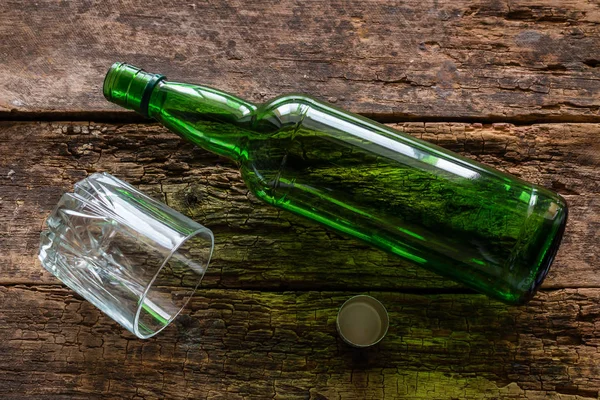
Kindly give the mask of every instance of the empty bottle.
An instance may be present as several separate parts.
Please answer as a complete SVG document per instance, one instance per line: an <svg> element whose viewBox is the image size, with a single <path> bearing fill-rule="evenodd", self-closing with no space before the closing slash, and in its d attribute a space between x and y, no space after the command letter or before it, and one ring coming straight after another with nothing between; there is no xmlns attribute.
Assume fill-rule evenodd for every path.
<svg viewBox="0 0 600 400"><path fill-rule="evenodd" d="M163 75L151 74L129 64L115 63L108 72L103 87L105 97L110 101L156 120L183 138L203 148L238 162L245 182L256 196L268 203L318 222L339 232L356 238L509 304L522 304L531 298L545 277L559 245L567 221L567 204L561 196L543 187L526 182L378 123L302 94L286 94L263 104L255 104L206 86L166 81Z"/></svg>

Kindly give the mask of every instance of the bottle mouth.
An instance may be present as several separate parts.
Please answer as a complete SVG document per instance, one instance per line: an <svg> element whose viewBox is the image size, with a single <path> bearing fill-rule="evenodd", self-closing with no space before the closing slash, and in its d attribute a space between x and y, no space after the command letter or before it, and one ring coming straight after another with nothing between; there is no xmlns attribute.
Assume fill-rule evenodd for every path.
<svg viewBox="0 0 600 400"><path fill-rule="evenodd" d="M112 93L111 89L118 74L119 69L123 63L121 62L115 62L109 69L104 79L103 86L103 95L108 101L112 102Z"/></svg>
<svg viewBox="0 0 600 400"><path fill-rule="evenodd" d="M105 77L103 85L103 95L109 101L125 108L133 110L145 116L148 116L148 106L151 93L154 88L161 80L165 79L165 75L147 73L140 68L121 62L115 62L109 69Z"/></svg>

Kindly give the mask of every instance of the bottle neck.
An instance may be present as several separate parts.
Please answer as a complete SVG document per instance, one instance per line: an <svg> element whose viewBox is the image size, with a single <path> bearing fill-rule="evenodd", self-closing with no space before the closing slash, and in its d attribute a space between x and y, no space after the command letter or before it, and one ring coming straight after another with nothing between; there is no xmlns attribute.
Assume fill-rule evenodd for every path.
<svg viewBox="0 0 600 400"><path fill-rule="evenodd" d="M252 116L256 110L257 106L224 92L209 87L166 81L164 76L149 73L127 64L115 63L110 69L105 79L103 89L104 95L109 101L135 111L147 117L155 119L183 138L209 151L236 161L242 161L246 155L244 148L245 139L250 133L249 128Z"/></svg>
<svg viewBox="0 0 600 400"><path fill-rule="evenodd" d="M133 110L147 117L148 117L148 107L150 96L154 88L161 80L165 79L164 75L147 73L141 69L125 63L115 62L111 67L107 73L103 85L103 94L107 100L128 109Z"/></svg>

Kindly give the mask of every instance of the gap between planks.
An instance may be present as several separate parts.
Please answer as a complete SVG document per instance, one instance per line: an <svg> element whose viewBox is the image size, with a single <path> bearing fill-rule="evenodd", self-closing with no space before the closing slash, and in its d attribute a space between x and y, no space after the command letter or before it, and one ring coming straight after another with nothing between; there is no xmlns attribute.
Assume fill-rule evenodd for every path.
<svg viewBox="0 0 600 400"><path fill-rule="evenodd" d="M288 285L280 287L232 287L217 285L206 287L199 287L195 292L222 290L241 292L286 293L293 292L305 293L310 292L344 292L377 293L392 293L414 295L463 295L482 296L484 295L468 288L400 288L388 287L356 288L345 286L326 285L309 287L302 285ZM0 282L0 288L20 287L32 289L40 289L60 287L69 288L59 282L35 282L17 279L12 281ZM538 289L537 293L544 293L548 294L563 290L592 289L600 289L600 286L589 285L591 286L575 286L545 287ZM191 287L184 286L179 287L172 287L172 289L186 289Z"/></svg>
<svg viewBox="0 0 600 400"><path fill-rule="evenodd" d="M508 117L500 115L492 115L477 117L455 117L442 115L438 116L426 116L401 113L356 113L381 123L399 123L412 122L435 123L445 122L452 123L480 123L485 124L506 123L518 126L525 126L534 124L565 123L600 123L600 115L594 115L576 116L572 115L562 116L541 116L533 114L514 117ZM0 111L0 121L15 122L77 122L92 121L98 123L125 123L148 124L156 123L156 121L144 117L134 112L106 111L72 111L67 112L59 111L24 112L12 110L13 111Z"/></svg>

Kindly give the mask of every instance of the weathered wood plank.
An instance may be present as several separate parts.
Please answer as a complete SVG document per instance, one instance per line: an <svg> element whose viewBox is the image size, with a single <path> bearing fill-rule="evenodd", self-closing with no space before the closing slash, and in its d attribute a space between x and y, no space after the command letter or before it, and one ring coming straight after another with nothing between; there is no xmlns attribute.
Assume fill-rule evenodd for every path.
<svg viewBox="0 0 600 400"><path fill-rule="evenodd" d="M570 289L543 293L526 307L508 307L479 295L411 295L382 292L372 293L388 307L391 324L388 335L377 347L364 351L353 350L341 342L335 331L335 318L338 308L350 294L346 292L296 292L274 293L231 290L200 290L190 303L188 312L154 339L139 341L86 302L72 296L70 291L56 286L38 287L0 287L0 385L4 399L105 399L141 398L147 400L167 397L171 399L221 398L350 399L376 398L395 399L485 399L489 398L530 399L597 399L600 391L599 323L600 313L600 291L596 289Z"/></svg>
<svg viewBox="0 0 600 400"><path fill-rule="evenodd" d="M0 18L0 114L35 112L93 115L103 111L122 112L102 98L100 87L107 68L115 61L126 61L169 76L173 80L193 81L211 85L259 102L285 92L304 91L354 111L388 119L435 118L443 120L473 118L520 121L600 122L600 50L599 41L600 9L597 3L583 0L531 0L515 2L492 0L461 0L449 2L414 0L399 2L323 0L298 3L291 0L281 1L160 2L157 6L130 0L121 2L43 0L34 2L5 1Z"/></svg>
<svg viewBox="0 0 600 400"><path fill-rule="evenodd" d="M217 243L212 263L203 283L207 287L293 289L370 290L397 290L453 288L458 286L420 268L405 264L394 257L350 239L343 238L313 223L261 203L248 193L234 165L184 142L156 125L144 124L140 125L73 123L5 123L0 124L0 246L0 283L48 284L58 282L42 269L36 259L39 236L43 221L64 191L71 190L74 183L92 172L106 171L128 181L209 227L215 232ZM600 140L600 124L554 124L529 126L432 123L409 123L396 126L410 133L559 191L569 200L571 215L564 243L545 284L546 288L577 287L600 287L600 250L597 245L600 222Z"/></svg>

